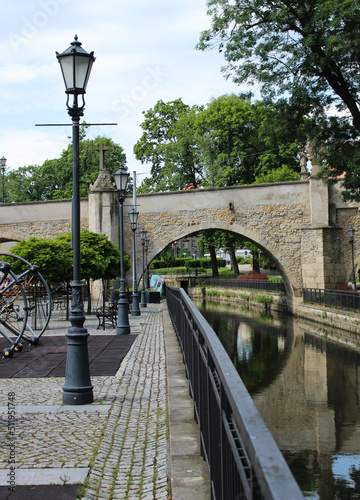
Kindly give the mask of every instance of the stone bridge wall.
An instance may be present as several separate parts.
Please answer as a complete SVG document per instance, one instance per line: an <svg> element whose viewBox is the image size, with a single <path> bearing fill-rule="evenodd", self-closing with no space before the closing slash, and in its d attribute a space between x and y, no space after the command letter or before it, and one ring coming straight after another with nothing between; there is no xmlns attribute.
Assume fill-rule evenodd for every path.
<svg viewBox="0 0 360 500"><path fill-rule="evenodd" d="M360 232L360 218L357 204L344 204L341 199L339 186L327 188L321 181L310 179L306 181L163 193L137 196L137 207L140 213L137 227L147 229L150 242L148 256L149 262L169 244L198 231L208 229L219 229L234 232L253 242L272 258L282 275L289 296L300 295L302 287L333 288L349 279L351 272L351 249L348 239L348 228L355 227L355 260L357 261ZM25 239L31 236L42 237L55 237L61 233L69 232L71 225L71 200L50 202L41 202L0 206L0 241ZM90 190L88 199L81 200L81 226L96 232L105 233L114 243L119 244L119 210L116 190L110 186ZM125 251L132 257L132 233L127 215L133 204L133 198L127 197L124 204L124 229ZM142 269L142 247L138 236L137 249L139 276Z"/></svg>

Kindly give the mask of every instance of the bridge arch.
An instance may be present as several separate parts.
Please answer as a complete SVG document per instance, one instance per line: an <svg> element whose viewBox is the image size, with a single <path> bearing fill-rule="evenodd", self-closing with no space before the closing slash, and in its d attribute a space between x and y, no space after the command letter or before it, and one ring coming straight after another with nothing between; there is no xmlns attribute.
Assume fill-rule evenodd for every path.
<svg viewBox="0 0 360 500"><path fill-rule="evenodd" d="M168 244L180 238L204 229L221 229L239 234L253 242L272 258L284 280L288 297L301 297L302 288L334 289L340 283L346 282L352 271L351 248L348 238L348 228L356 228L354 247L355 258L359 255L360 227L359 203L344 203L341 197L341 185L327 186L320 180L310 178L301 181L196 190L146 194L137 195L136 202L139 213L138 228L147 230L150 241L148 256L151 260ZM0 204L0 238L16 241L32 236L52 238L71 230L71 200L56 200L47 202L32 202L20 204ZM81 200L81 226L95 232L106 234L115 244L119 244L119 204L116 190L111 186L104 186L100 183L90 189L88 198ZM127 196L124 205L125 222L124 233L125 250L132 258L132 233L127 214L132 208L134 200ZM141 267L141 243L139 237L137 243L139 271Z"/></svg>
<svg viewBox="0 0 360 500"><path fill-rule="evenodd" d="M267 243L264 239L263 235L255 231L249 229L236 223L228 223L220 221L208 221L199 224L195 227L191 225L177 233L175 228L174 234L168 235L160 245L153 245L150 252L148 253L149 261L150 262L163 250L170 244L177 240L187 237L196 232L212 229L215 230L220 230L237 234L245 238L260 248L263 253L269 257L275 264L284 282L287 296L293 297L294 290L299 290L301 285L292 274L291 271L287 274L286 269L286 263L281 261L282 257L277 252L273 252L267 247Z"/></svg>

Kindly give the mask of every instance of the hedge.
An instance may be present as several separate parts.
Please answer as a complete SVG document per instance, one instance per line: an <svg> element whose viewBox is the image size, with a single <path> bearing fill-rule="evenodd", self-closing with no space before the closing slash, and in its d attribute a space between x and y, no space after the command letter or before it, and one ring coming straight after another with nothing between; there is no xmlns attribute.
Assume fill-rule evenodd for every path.
<svg viewBox="0 0 360 500"><path fill-rule="evenodd" d="M191 259L193 258L177 258L169 267L183 267L190 268L201 267L205 269L211 269L211 259L209 258ZM150 269L154 269L153 270L161 268L165 268L167 267L166 263L162 260L153 260L150 265ZM217 259L217 267L225 267L227 262L223 259Z"/></svg>

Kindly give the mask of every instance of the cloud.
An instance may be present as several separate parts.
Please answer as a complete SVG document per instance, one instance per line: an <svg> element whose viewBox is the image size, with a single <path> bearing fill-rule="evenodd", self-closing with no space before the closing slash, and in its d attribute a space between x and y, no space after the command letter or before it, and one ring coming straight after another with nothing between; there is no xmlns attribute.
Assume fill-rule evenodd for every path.
<svg viewBox="0 0 360 500"><path fill-rule="evenodd" d="M2 17L5 28L0 39L0 128L0 156L5 155L13 167L42 163L45 159L57 157L68 144L71 128L35 128L36 123L71 123L66 108L66 96L59 66L54 51L63 52L77 33L85 51L94 51L96 58L88 86L84 119L88 122L118 122L118 127L92 127L88 136L109 135L125 149L129 163L146 172L150 167L140 165L134 158L132 151L134 145L141 135L142 112L154 106L158 99L170 101L181 97L186 104L206 104L211 98L230 92L240 92L239 88L223 78L219 70L224 60L218 53L198 52L195 48L200 32L210 26L210 20L206 15L206 0L134 0L130 2L109 0L78 2L67 0L17 0L2 7Z"/></svg>

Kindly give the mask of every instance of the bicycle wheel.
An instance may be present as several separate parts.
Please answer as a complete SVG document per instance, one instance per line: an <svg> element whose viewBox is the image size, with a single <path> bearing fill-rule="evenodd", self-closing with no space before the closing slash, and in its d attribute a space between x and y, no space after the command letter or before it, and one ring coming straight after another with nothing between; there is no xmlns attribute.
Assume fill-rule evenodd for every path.
<svg viewBox="0 0 360 500"><path fill-rule="evenodd" d="M12 271L9 263L0 261L0 334L8 341L9 346L3 350L4 357L12 357L15 352L21 352L23 347L20 341L26 328L29 310L25 291L20 282Z"/></svg>
<svg viewBox="0 0 360 500"><path fill-rule="evenodd" d="M24 259L18 256L10 254L0 253L0 258L4 256L8 257L11 263L12 267L16 273L17 279L24 289L28 305L28 316L25 330L23 333L23 338L32 344L37 345L41 336L47 328L51 317L52 305L52 297L50 289L47 283L39 271L37 266L31 264Z"/></svg>

